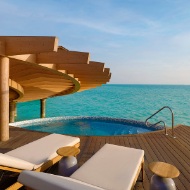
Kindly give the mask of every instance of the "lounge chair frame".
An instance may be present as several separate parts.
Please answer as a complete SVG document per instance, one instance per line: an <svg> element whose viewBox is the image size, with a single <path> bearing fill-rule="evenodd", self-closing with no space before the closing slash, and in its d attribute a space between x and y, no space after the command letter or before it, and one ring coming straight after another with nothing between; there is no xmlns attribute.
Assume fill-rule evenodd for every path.
<svg viewBox="0 0 190 190"><path fill-rule="evenodd" d="M57 155L59 156L57 156L54 158L50 160L49 160L43 164L43 165L38 168L34 170L31 171L42 172L46 170L58 162L63 156ZM0 170L9 171L19 173L23 171L23 170L15 168L13 168L5 166L0 165ZM7 188L5 189L8 190L16 190L22 187L24 185L18 182L16 182ZM74 147L79 148L80 144L81 143L78 143L73 146Z"/></svg>
<svg viewBox="0 0 190 190"><path fill-rule="evenodd" d="M141 171L142 173L142 183L144 180L144 157L143 159L140 166L139 167L135 178L132 185L131 190L135 188L134 187L140 174Z"/></svg>

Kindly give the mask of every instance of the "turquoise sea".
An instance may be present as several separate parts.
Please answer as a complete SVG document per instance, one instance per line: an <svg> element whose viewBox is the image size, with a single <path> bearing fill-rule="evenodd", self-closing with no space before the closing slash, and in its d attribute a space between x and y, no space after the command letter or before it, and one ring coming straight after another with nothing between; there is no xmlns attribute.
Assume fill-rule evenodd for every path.
<svg viewBox="0 0 190 190"><path fill-rule="evenodd" d="M190 125L190 85L102 85L104 86L93 89L65 96L47 99L46 104L46 117L65 116L100 116L131 119L141 121L145 121L145 119L162 107L165 106L170 106L174 112L175 120L175 125L180 124ZM40 101L31 101L33 102L19 103L18 102L17 109L18 112L17 121L39 118L40 112ZM160 113L154 118L149 121L153 123L161 119L165 121L167 126L171 126L171 113L166 109Z"/></svg>

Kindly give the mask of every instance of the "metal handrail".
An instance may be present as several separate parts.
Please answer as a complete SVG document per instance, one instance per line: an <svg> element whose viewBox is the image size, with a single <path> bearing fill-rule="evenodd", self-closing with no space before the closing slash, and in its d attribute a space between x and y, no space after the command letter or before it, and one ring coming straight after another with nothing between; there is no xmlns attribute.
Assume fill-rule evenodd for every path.
<svg viewBox="0 0 190 190"><path fill-rule="evenodd" d="M165 122L161 120L162 121L158 121L157 123L150 125L148 125L148 122L144 122L147 124L145 125L149 127L158 125L159 123L163 123L165 130L165 135L168 135L166 126Z"/></svg>
<svg viewBox="0 0 190 190"><path fill-rule="evenodd" d="M163 107L149 117L145 120L145 123L148 127L148 120L164 109L166 109L166 108L170 110L172 119L172 137L175 138L176 138L174 135L174 114L172 110L169 106L165 106ZM165 132L166 136L167 134L168 136L166 126L164 121L160 121L152 125L156 125L162 122L163 123L164 123Z"/></svg>

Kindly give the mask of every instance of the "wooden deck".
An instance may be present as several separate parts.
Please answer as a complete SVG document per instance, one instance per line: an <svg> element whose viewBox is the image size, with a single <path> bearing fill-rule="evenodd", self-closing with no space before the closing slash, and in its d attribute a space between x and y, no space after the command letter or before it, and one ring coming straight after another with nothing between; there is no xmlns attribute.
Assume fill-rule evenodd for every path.
<svg viewBox="0 0 190 190"><path fill-rule="evenodd" d="M81 165L85 162L106 143L114 144L123 146L137 148L145 150L145 178L143 183L139 181L136 183L135 190L149 190L149 185L152 174L148 168L148 163L151 163L153 161L161 161L169 163L175 165L180 171L180 176L174 180L176 184L178 190L190 190L190 127L179 125L181 126L176 127L175 130L176 139L166 136L165 136L163 131L161 131L143 134L122 136L100 137L93 136L91 137L80 137L81 141L81 152L78 156L79 165ZM0 152L4 153L11 150L35 140L42 137L47 135L48 133L35 132L31 131L27 131L23 129L11 127L10 134L11 137L9 141L0 143ZM14 173L6 172L0 182L0 189L4 189L16 180L16 177ZM56 173L56 165L48 171ZM169 129L169 135L171 132Z"/></svg>

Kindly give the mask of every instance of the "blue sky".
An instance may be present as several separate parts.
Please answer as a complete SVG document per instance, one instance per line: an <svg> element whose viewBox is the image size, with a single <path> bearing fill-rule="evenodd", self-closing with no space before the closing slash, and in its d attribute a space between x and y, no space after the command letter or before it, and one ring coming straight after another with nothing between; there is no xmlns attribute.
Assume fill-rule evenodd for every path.
<svg viewBox="0 0 190 190"><path fill-rule="evenodd" d="M105 62L107 67L111 68L112 76L110 83L129 84L190 84L190 0L92 0L4 0L0 0L0 21L1 25L0 30L0 35L57 36L59 39L59 44L71 50L90 52L90 59L96 61Z"/></svg>

